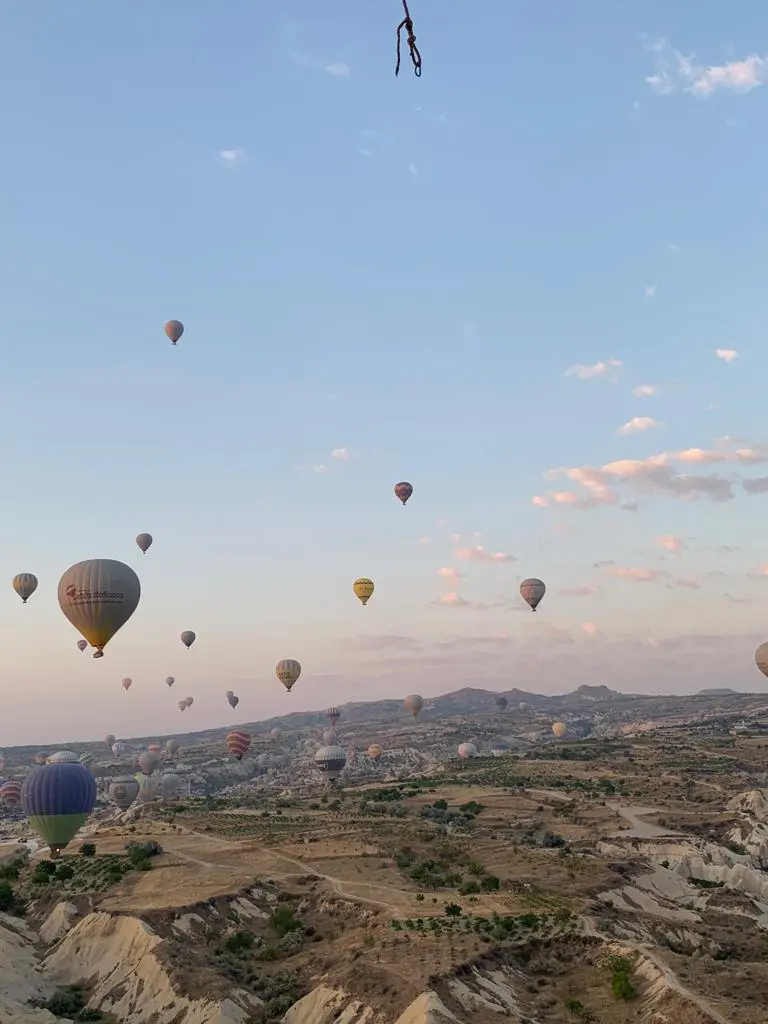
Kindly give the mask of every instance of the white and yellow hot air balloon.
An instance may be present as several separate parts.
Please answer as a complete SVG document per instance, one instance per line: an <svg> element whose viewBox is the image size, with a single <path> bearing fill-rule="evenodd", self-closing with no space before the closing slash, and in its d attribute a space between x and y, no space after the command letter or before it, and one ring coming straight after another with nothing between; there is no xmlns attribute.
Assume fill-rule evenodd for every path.
<svg viewBox="0 0 768 1024"><path fill-rule="evenodd" d="M364 607L373 594L375 587L373 581L367 578L362 577L355 580L353 584L353 589L354 593Z"/></svg>
<svg viewBox="0 0 768 1024"><path fill-rule="evenodd" d="M278 662L276 666L276 676L289 693L293 686L300 677L302 670L300 663L293 659L286 659Z"/></svg>
<svg viewBox="0 0 768 1024"><path fill-rule="evenodd" d="M140 581L133 569L121 562L109 559L92 559L77 563L65 571L58 584L58 598L61 609L65 616L95 650L94 658L103 657L103 649L134 613L138 605L141 593Z"/></svg>
<svg viewBox="0 0 768 1024"><path fill-rule="evenodd" d="M552 732L556 738L561 739L567 734L568 728L566 724L558 721L552 725Z"/></svg>
<svg viewBox="0 0 768 1024"><path fill-rule="evenodd" d="M36 590L38 586L38 579L34 574L27 572L18 573L13 579L12 584L14 590L21 599L25 605L28 600Z"/></svg>

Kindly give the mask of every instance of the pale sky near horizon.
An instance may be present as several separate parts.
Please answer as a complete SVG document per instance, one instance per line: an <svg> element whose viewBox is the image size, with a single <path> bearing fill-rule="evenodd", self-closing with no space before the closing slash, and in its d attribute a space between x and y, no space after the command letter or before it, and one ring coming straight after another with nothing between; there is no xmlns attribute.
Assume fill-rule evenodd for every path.
<svg viewBox="0 0 768 1024"><path fill-rule="evenodd" d="M418 692L427 697L466 685L564 692L586 682L637 692L693 692L709 685L762 690L752 652L768 635L768 552L760 537L768 499L768 431L764 416L768 314L763 261L768 191L764 180L768 10L751 0L734 16L721 4L657 0L639 8L587 0L578 9L490 0L481 8L411 0L424 76L392 75L400 0L284 0L280 3L139 0L129 7L43 0L4 10L0 63L3 103L0 321L6 588L0 594L2 746L195 730L298 710ZM81 653L56 601L57 580L70 563L89 557L121 558L138 570L144 590L139 610L97 661ZM540 576L550 589L536 616L526 611L516 591L525 576ZM297 657L305 672L289 697L274 676L274 664ZM35 571L41 586L25 608L9 586L16 571ZM363 609L350 590L359 574L376 580L376 594ZM177 349L162 334L169 317L187 325ZM416 487L405 509L391 492L402 478ZM133 544L140 530L156 538L146 558ZM190 652L178 640L184 628L199 634ZM182 718L175 702L189 694L196 703ZM224 702L230 687L242 698L236 714Z"/></svg>

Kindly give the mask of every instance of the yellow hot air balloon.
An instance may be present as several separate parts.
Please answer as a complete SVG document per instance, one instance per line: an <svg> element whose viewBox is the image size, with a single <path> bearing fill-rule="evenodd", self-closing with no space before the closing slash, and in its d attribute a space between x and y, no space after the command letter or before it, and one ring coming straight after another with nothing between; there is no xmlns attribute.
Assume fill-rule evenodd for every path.
<svg viewBox="0 0 768 1024"><path fill-rule="evenodd" d="M562 722L555 722L552 726L552 731L555 737L559 739L564 737L569 729L566 724Z"/></svg>
<svg viewBox="0 0 768 1024"><path fill-rule="evenodd" d="M289 693L300 676L302 669L300 663L294 659L286 659L278 662L276 666L276 676Z"/></svg>
<svg viewBox="0 0 768 1024"><path fill-rule="evenodd" d="M353 590L355 594L361 602L364 607L374 592L374 583L370 579L361 577L355 580L353 586Z"/></svg>
<svg viewBox="0 0 768 1024"><path fill-rule="evenodd" d="M121 562L109 559L92 559L77 563L64 572L58 584L58 600L63 613L70 622L95 649L94 657L102 657L104 647L135 612L139 602L141 591L140 581L134 570Z"/></svg>
<svg viewBox="0 0 768 1024"><path fill-rule="evenodd" d="M383 748L379 744L373 743L368 747L367 752L368 755L374 762L379 760L383 754Z"/></svg>

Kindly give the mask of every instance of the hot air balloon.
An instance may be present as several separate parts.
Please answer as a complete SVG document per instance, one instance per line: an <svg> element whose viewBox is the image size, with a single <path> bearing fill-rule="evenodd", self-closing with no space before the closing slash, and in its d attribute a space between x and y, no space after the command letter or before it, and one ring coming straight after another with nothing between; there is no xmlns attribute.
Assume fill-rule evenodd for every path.
<svg viewBox="0 0 768 1024"><path fill-rule="evenodd" d="M92 764L93 760L93 754L90 752L84 752L79 756L78 760L83 766L88 767Z"/></svg>
<svg viewBox="0 0 768 1024"><path fill-rule="evenodd" d="M368 756L375 762L379 760L383 754L383 748L379 744L373 743L368 747L367 752Z"/></svg>
<svg viewBox="0 0 768 1024"><path fill-rule="evenodd" d="M338 736L334 729L330 728L325 730L322 735L322 743L326 746L334 746L338 745Z"/></svg>
<svg viewBox="0 0 768 1024"><path fill-rule="evenodd" d="M0 771L4 770L5 764L5 754L0 752Z"/></svg>
<svg viewBox="0 0 768 1024"><path fill-rule="evenodd" d="M510 749L508 744L501 740L493 741L491 748L491 753L494 758L504 757Z"/></svg>
<svg viewBox="0 0 768 1024"><path fill-rule="evenodd" d="M78 649L82 652L84 652L88 645L87 641L83 639L78 640L76 645Z"/></svg>
<svg viewBox="0 0 768 1024"><path fill-rule="evenodd" d="M230 753L236 760L240 761L247 752L251 743L251 738L248 733L240 730L236 730L229 733L226 738L226 744Z"/></svg>
<svg viewBox="0 0 768 1024"><path fill-rule="evenodd" d="M278 662L276 666L276 676L289 693L293 686L297 681L301 674L302 669L300 663L293 659L286 659Z"/></svg>
<svg viewBox="0 0 768 1024"><path fill-rule="evenodd" d="M755 661L758 668L763 675L768 676L768 642L765 642L758 647L755 653Z"/></svg>
<svg viewBox="0 0 768 1024"><path fill-rule="evenodd" d="M175 677L171 676L167 676L165 680L166 684L169 688L173 686L175 681Z"/></svg>
<svg viewBox="0 0 768 1024"><path fill-rule="evenodd" d="M566 724L562 722L555 722L552 726L552 731L555 737L559 739L565 736L568 730L568 728Z"/></svg>
<svg viewBox="0 0 768 1024"><path fill-rule="evenodd" d="M459 745L458 752L459 757L463 759L468 759L477 755L478 751L476 745L470 742L466 742Z"/></svg>
<svg viewBox="0 0 768 1024"><path fill-rule="evenodd" d="M22 600L23 604L26 604L28 599L36 590L38 586L38 578L33 574L28 572L24 572L16 575L13 579L12 584L14 590Z"/></svg>
<svg viewBox="0 0 768 1024"><path fill-rule="evenodd" d="M520 593L526 603L530 606L531 610L535 612L546 593L546 587L542 580L535 578L530 578L523 581L520 585Z"/></svg>
<svg viewBox="0 0 768 1024"><path fill-rule="evenodd" d="M531 706L529 702L522 701L518 705L518 709L523 712L530 710Z"/></svg>
<svg viewBox="0 0 768 1024"><path fill-rule="evenodd" d="M104 738L104 744L108 747L112 747L116 740L116 737L112 734L107 734Z"/></svg>
<svg viewBox="0 0 768 1024"><path fill-rule="evenodd" d="M153 538L151 534L147 533L139 533L136 538L136 543L140 550L145 554L153 542Z"/></svg>
<svg viewBox="0 0 768 1024"><path fill-rule="evenodd" d="M22 782L18 780L9 780L0 785L0 799L9 806L16 807L20 805L21 799L21 794Z"/></svg>
<svg viewBox="0 0 768 1024"><path fill-rule="evenodd" d="M171 757L175 756L179 749L179 742L175 739L170 739L166 742L165 749L167 755Z"/></svg>
<svg viewBox="0 0 768 1024"><path fill-rule="evenodd" d="M239 702L239 697L232 693L226 698L231 708L234 709L238 706Z"/></svg>
<svg viewBox="0 0 768 1024"><path fill-rule="evenodd" d="M182 712L186 710L188 705L187 704L186 699L179 700L177 705L178 707Z"/></svg>
<svg viewBox="0 0 768 1024"><path fill-rule="evenodd" d="M110 799L119 809L124 810L128 809L138 796L139 790L139 783L133 776L127 775L115 777L111 782L108 793Z"/></svg>
<svg viewBox="0 0 768 1024"><path fill-rule="evenodd" d="M341 716L341 711L335 707L330 707L325 713L326 717L333 727L335 727L338 721Z"/></svg>
<svg viewBox="0 0 768 1024"><path fill-rule="evenodd" d="M225 692L225 697L229 698L230 697L234 695L234 691L230 690L229 690Z"/></svg>
<svg viewBox="0 0 768 1024"><path fill-rule="evenodd" d="M79 756L74 752L66 750L60 750L48 756L46 763L49 764L72 763L79 763Z"/></svg>
<svg viewBox="0 0 768 1024"><path fill-rule="evenodd" d="M160 765L161 760L159 753L147 750L139 755L138 760L139 767L145 775L151 775Z"/></svg>
<svg viewBox="0 0 768 1024"><path fill-rule="evenodd" d="M182 336L184 332L184 324L177 320L170 320L165 323L164 328L165 333L172 343L175 346Z"/></svg>
<svg viewBox="0 0 768 1024"><path fill-rule="evenodd" d="M196 640L196 635L194 631L186 630L181 633L180 637L181 641L188 650Z"/></svg>
<svg viewBox="0 0 768 1024"><path fill-rule="evenodd" d="M270 730L270 737L276 741L280 739L282 735L283 731L280 727L275 727Z"/></svg>
<svg viewBox="0 0 768 1024"><path fill-rule="evenodd" d="M181 788L181 779L176 773L165 773L160 778L160 785L162 798L166 803L176 798Z"/></svg>
<svg viewBox="0 0 768 1024"><path fill-rule="evenodd" d="M125 745L122 741L117 741L112 744L112 753L117 757L121 757L125 750Z"/></svg>
<svg viewBox="0 0 768 1024"><path fill-rule="evenodd" d="M417 694L412 694L405 697L403 704L404 708L410 712L415 718L423 708L424 704L423 698Z"/></svg>
<svg viewBox="0 0 768 1024"><path fill-rule="evenodd" d="M41 766L46 764L47 760L47 754L41 751L36 754L34 758L35 764Z"/></svg>
<svg viewBox="0 0 768 1024"><path fill-rule="evenodd" d="M508 699L504 696L500 695L495 698L494 702L496 706L500 712L505 712L504 711L508 705Z"/></svg>
<svg viewBox="0 0 768 1024"><path fill-rule="evenodd" d="M394 488L394 495L405 505L413 492L413 486L408 482L403 481L396 484Z"/></svg>
<svg viewBox="0 0 768 1024"><path fill-rule="evenodd" d="M346 751L342 747L330 745L321 747L316 753L314 757L315 764L319 771L323 773L328 780L332 782L338 778L346 765L347 757Z"/></svg>
<svg viewBox="0 0 768 1024"><path fill-rule="evenodd" d="M131 687L133 683L132 679L129 677L124 677L121 684L125 691L128 691Z"/></svg>
<svg viewBox="0 0 768 1024"><path fill-rule="evenodd" d="M361 602L364 607L373 594L375 588L373 583L370 579L360 577L353 584L353 590L355 594Z"/></svg>
<svg viewBox="0 0 768 1024"><path fill-rule="evenodd" d="M161 744L155 743L147 745L147 751L151 753L155 753L159 754L162 752L162 748Z"/></svg>
<svg viewBox="0 0 768 1024"><path fill-rule="evenodd" d="M192 697L187 697L186 696L185 701L187 707L191 707L194 703L194 698Z"/></svg>
<svg viewBox="0 0 768 1024"><path fill-rule="evenodd" d="M133 614L138 606L141 592L140 582L135 572L128 565L109 559L93 559L77 563L69 568L61 577L58 587L58 600L64 615L91 645L95 648L94 657L102 657L104 647Z"/></svg>
<svg viewBox="0 0 768 1024"><path fill-rule="evenodd" d="M136 773L135 780L138 784L137 803L144 804L160 799L161 795L161 785L159 776Z"/></svg>
<svg viewBox="0 0 768 1024"><path fill-rule="evenodd" d="M93 809L96 799L96 782L92 773L78 763L51 763L30 773L23 782L21 792L21 806L32 827L50 847L52 857L56 857L85 822Z"/></svg>

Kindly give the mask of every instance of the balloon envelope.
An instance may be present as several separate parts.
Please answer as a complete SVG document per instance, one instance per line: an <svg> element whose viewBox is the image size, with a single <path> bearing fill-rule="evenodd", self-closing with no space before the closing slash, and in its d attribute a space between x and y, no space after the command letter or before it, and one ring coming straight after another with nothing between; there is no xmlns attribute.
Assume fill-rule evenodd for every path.
<svg viewBox="0 0 768 1024"><path fill-rule="evenodd" d="M138 758L138 764L144 774L151 775L160 765L160 755L156 752L147 750L140 754Z"/></svg>
<svg viewBox="0 0 768 1024"><path fill-rule="evenodd" d="M412 694L405 697L403 704L406 710L410 711L410 712L415 718L423 708L424 704L423 698L417 694Z"/></svg>
<svg viewBox="0 0 768 1024"><path fill-rule="evenodd" d="M152 535L148 533L139 533L136 538L136 544L143 553L146 553L150 546L152 545L153 541Z"/></svg>
<svg viewBox="0 0 768 1024"><path fill-rule="evenodd" d="M506 708L508 704L508 699L503 696L496 697L494 702L496 706L499 710L503 712Z"/></svg>
<svg viewBox="0 0 768 1024"><path fill-rule="evenodd" d="M116 757L120 757L124 753L125 745L122 741L118 741L112 744L112 752Z"/></svg>
<svg viewBox="0 0 768 1024"><path fill-rule="evenodd" d="M240 730L234 730L227 735L226 739L226 743L230 753L239 761L249 749L251 742L251 738L248 733Z"/></svg>
<svg viewBox="0 0 768 1024"><path fill-rule="evenodd" d="M8 805L13 807L20 806L22 782L18 780L8 780L0 786L0 799Z"/></svg>
<svg viewBox="0 0 768 1024"><path fill-rule="evenodd" d="M129 690L132 685L132 680L129 676L122 679L122 686L126 691Z"/></svg>
<svg viewBox="0 0 768 1024"><path fill-rule="evenodd" d="M58 600L63 613L70 622L96 650L93 657L101 656L105 646L134 613L139 603L141 588L138 576L129 566L111 559L94 559L76 563L63 573L58 586Z"/></svg>
<svg viewBox="0 0 768 1024"><path fill-rule="evenodd" d="M459 745L458 750L459 757L463 759L468 759L477 755L477 748L474 743L468 742L470 743L463 743Z"/></svg>
<svg viewBox="0 0 768 1024"><path fill-rule="evenodd" d="M556 738L562 738L567 733L568 729L567 724L560 722L555 722L552 726L552 731Z"/></svg>
<svg viewBox="0 0 768 1024"><path fill-rule="evenodd" d="M373 581L367 578L360 577L353 584L353 590L355 594L361 602L364 607L374 592L375 587Z"/></svg>
<svg viewBox="0 0 768 1024"><path fill-rule="evenodd" d="M413 492L413 486L408 482L403 481L396 484L394 488L395 496L405 505L408 500L411 496Z"/></svg>
<svg viewBox="0 0 768 1024"><path fill-rule="evenodd" d="M49 846L54 854L67 845L87 819L93 809L96 799L96 782L91 772L78 763L53 763L35 770L23 781L21 793L21 805L31 825Z"/></svg>
<svg viewBox="0 0 768 1024"><path fill-rule="evenodd" d="M78 649L82 652L87 648L88 644L86 640L81 639L77 641L77 645Z"/></svg>
<svg viewBox="0 0 768 1024"><path fill-rule="evenodd" d="M166 322L164 326L164 330L167 336L171 341L175 345L184 333L184 326L182 322L174 319Z"/></svg>
<svg viewBox="0 0 768 1024"><path fill-rule="evenodd" d="M104 742L107 747L111 747L116 741L116 737L112 734L107 734L104 738Z"/></svg>
<svg viewBox="0 0 768 1024"><path fill-rule="evenodd" d="M13 588L25 605L28 599L36 590L38 586L38 579L34 574L27 572L23 572L14 577L12 583Z"/></svg>
<svg viewBox="0 0 768 1024"><path fill-rule="evenodd" d="M758 647L755 653L755 661L758 668L763 675L768 676L768 642L765 642Z"/></svg>
<svg viewBox="0 0 768 1024"><path fill-rule="evenodd" d="M232 694L227 697L227 700L231 708L236 708L239 703L239 698L236 694Z"/></svg>
<svg viewBox="0 0 768 1024"><path fill-rule="evenodd" d="M138 795L139 791L139 784L136 779L129 775L115 777L111 783L109 789L109 798L116 806L122 810L126 810L134 801Z"/></svg>
<svg viewBox="0 0 768 1024"><path fill-rule="evenodd" d="M174 739L169 739L166 743L166 752L169 756L173 756L178 752L179 748L179 742Z"/></svg>
<svg viewBox="0 0 768 1024"><path fill-rule="evenodd" d="M277 677L289 693L300 676L302 669L300 663L293 659L285 659L278 662L276 666L276 673Z"/></svg>
<svg viewBox="0 0 768 1024"><path fill-rule="evenodd" d="M369 757L374 761L378 761L383 754L383 748L378 744L371 744L368 748L367 752Z"/></svg>
<svg viewBox="0 0 768 1024"><path fill-rule="evenodd" d="M342 747L330 745L321 747L316 753L314 757L314 761L316 766L325 776L331 780L337 779L346 765L347 757L346 751Z"/></svg>
<svg viewBox="0 0 768 1024"><path fill-rule="evenodd" d="M196 637L195 632L188 630L182 632L180 637L181 641L188 650L195 641Z"/></svg>
<svg viewBox="0 0 768 1024"><path fill-rule="evenodd" d="M171 676L167 676L165 680L166 684L169 688L173 686L175 681L175 677Z"/></svg>
<svg viewBox="0 0 768 1024"><path fill-rule="evenodd" d="M523 581L520 585L520 594L533 611L535 611L546 593L546 586L542 580L535 578L530 578Z"/></svg>
<svg viewBox="0 0 768 1024"><path fill-rule="evenodd" d="M47 759L47 764L68 763L79 763L79 756L74 752L65 750L61 750L49 755Z"/></svg>

